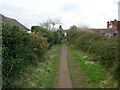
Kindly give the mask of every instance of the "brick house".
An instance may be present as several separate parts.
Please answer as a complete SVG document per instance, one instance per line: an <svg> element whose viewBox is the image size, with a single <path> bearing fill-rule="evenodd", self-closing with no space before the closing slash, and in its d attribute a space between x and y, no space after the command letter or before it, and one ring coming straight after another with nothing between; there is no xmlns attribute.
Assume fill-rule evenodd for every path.
<svg viewBox="0 0 120 90"><path fill-rule="evenodd" d="M108 20L107 25L107 30L118 30L119 27L120 29L120 21L118 21L115 19L114 21L110 21L110 23Z"/></svg>
<svg viewBox="0 0 120 90"><path fill-rule="evenodd" d="M97 32L102 34L104 36L109 36L107 37L111 36L114 36L118 34L118 31L116 30L108 30L102 29L98 29Z"/></svg>
<svg viewBox="0 0 120 90"><path fill-rule="evenodd" d="M108 20L107 25L107 29L98 29L97 32L103 34L101 35L109 37L113 36L118 35L118 30L120 30L120 21L118 21L115 19L114 21L110 21L110 23Z"/></svg>

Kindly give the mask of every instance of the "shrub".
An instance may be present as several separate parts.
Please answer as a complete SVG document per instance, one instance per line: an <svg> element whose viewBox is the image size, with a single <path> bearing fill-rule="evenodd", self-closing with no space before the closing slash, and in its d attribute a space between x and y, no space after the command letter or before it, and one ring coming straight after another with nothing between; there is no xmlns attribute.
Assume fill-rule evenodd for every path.
<svg viewBox="0 0 120 90"><path fill-rule="evenodd" d="M42 27L38 26L32 26L31 28L32 32L36 32L34 33L39 32L44 34L44 37L48 38L47 42L48 41L51 47L53 44L57 44L61 43L62 38L60 37L59 36L57 31L54 31L48 30Z"/></svg>
<svg viewBox="0 0 120 90"><path fill-rule="evenodd" d="M47 38L43 37L43 34L39 33L33 33L31 34L24 32L21 30L16 26L11 26L6 24L2 24L2 54L3 60L2 64L3 64L2 68L3 84L3 88L6 88L15 87L14 84L14 82L15 80L20 78L26 68L32 65L34 65L39 61L41 60L41 56L43 56L49 45L47 41Z"/></svg>

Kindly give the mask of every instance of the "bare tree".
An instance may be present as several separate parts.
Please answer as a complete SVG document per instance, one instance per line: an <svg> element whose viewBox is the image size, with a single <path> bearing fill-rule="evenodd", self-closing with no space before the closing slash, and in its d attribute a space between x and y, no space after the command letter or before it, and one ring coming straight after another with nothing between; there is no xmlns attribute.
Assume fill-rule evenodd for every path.
<svg viewBox="0 0 120 90"><path fill-rule="evenodd" d="M79 24L79 27L78 25L77 31L81 31L91 33L95 33L97 32L93 29L89 28L89 25L87 24Z"/></svg>
<svg viewBox="0 0 120 90"><path fill-rule="evenodd" d="M61 20L60 18L53 19L49 18L46 20L41 23L40 22L40 26L45 28L46 29L50 30L54 30L55 25L60 25L61 23L62 25Z"/></svg>
<svg viewBox="0 0 120 90"><path fill-rule="evenodd" d="M89 25L82 23L78 25L78 28L88 28L89 26Z"/></svg>
<svg viewBox="0 0 120 90"><path fill-rule="evenodd" d="M50 22L47 20L48 21L43 21L40 23L39 24L40 26L46 29L50 30L51 28Z"/></svg>
<svg viewBox="0 0 120 90"><path fill-rule="evenodd" d="M78 30L84 31L88 31L89 29L89 25L81 23L81 24L78 25Z"/></svg>

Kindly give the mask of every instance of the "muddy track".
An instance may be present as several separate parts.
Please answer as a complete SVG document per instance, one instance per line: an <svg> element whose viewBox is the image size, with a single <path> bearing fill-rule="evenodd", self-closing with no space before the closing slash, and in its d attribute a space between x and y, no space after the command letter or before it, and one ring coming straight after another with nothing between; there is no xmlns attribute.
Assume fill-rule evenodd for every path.
<svg viewBox="0 0 120 90"><path fill-rule="evenodd" d="M70 77L68 65L67 59L67 55L68 51L67 46L66 44L63 44L61 48L60 62L59 70L58 83L58 88L72 88L72 83Z"/></svg>

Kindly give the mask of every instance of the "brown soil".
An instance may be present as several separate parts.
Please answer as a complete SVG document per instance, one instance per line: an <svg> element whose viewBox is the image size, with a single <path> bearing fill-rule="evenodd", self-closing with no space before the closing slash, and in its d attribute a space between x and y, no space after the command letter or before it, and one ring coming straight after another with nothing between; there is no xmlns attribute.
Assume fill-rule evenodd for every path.
<svg viewBox="0 0 120 90"><path fill-rule="evenodd" d="M58 88L72 88L72 84L71 81L68 67L67 56L68 50L66 44L63 44L61 48L60 62L59 70L58 83Z"/></svg>

